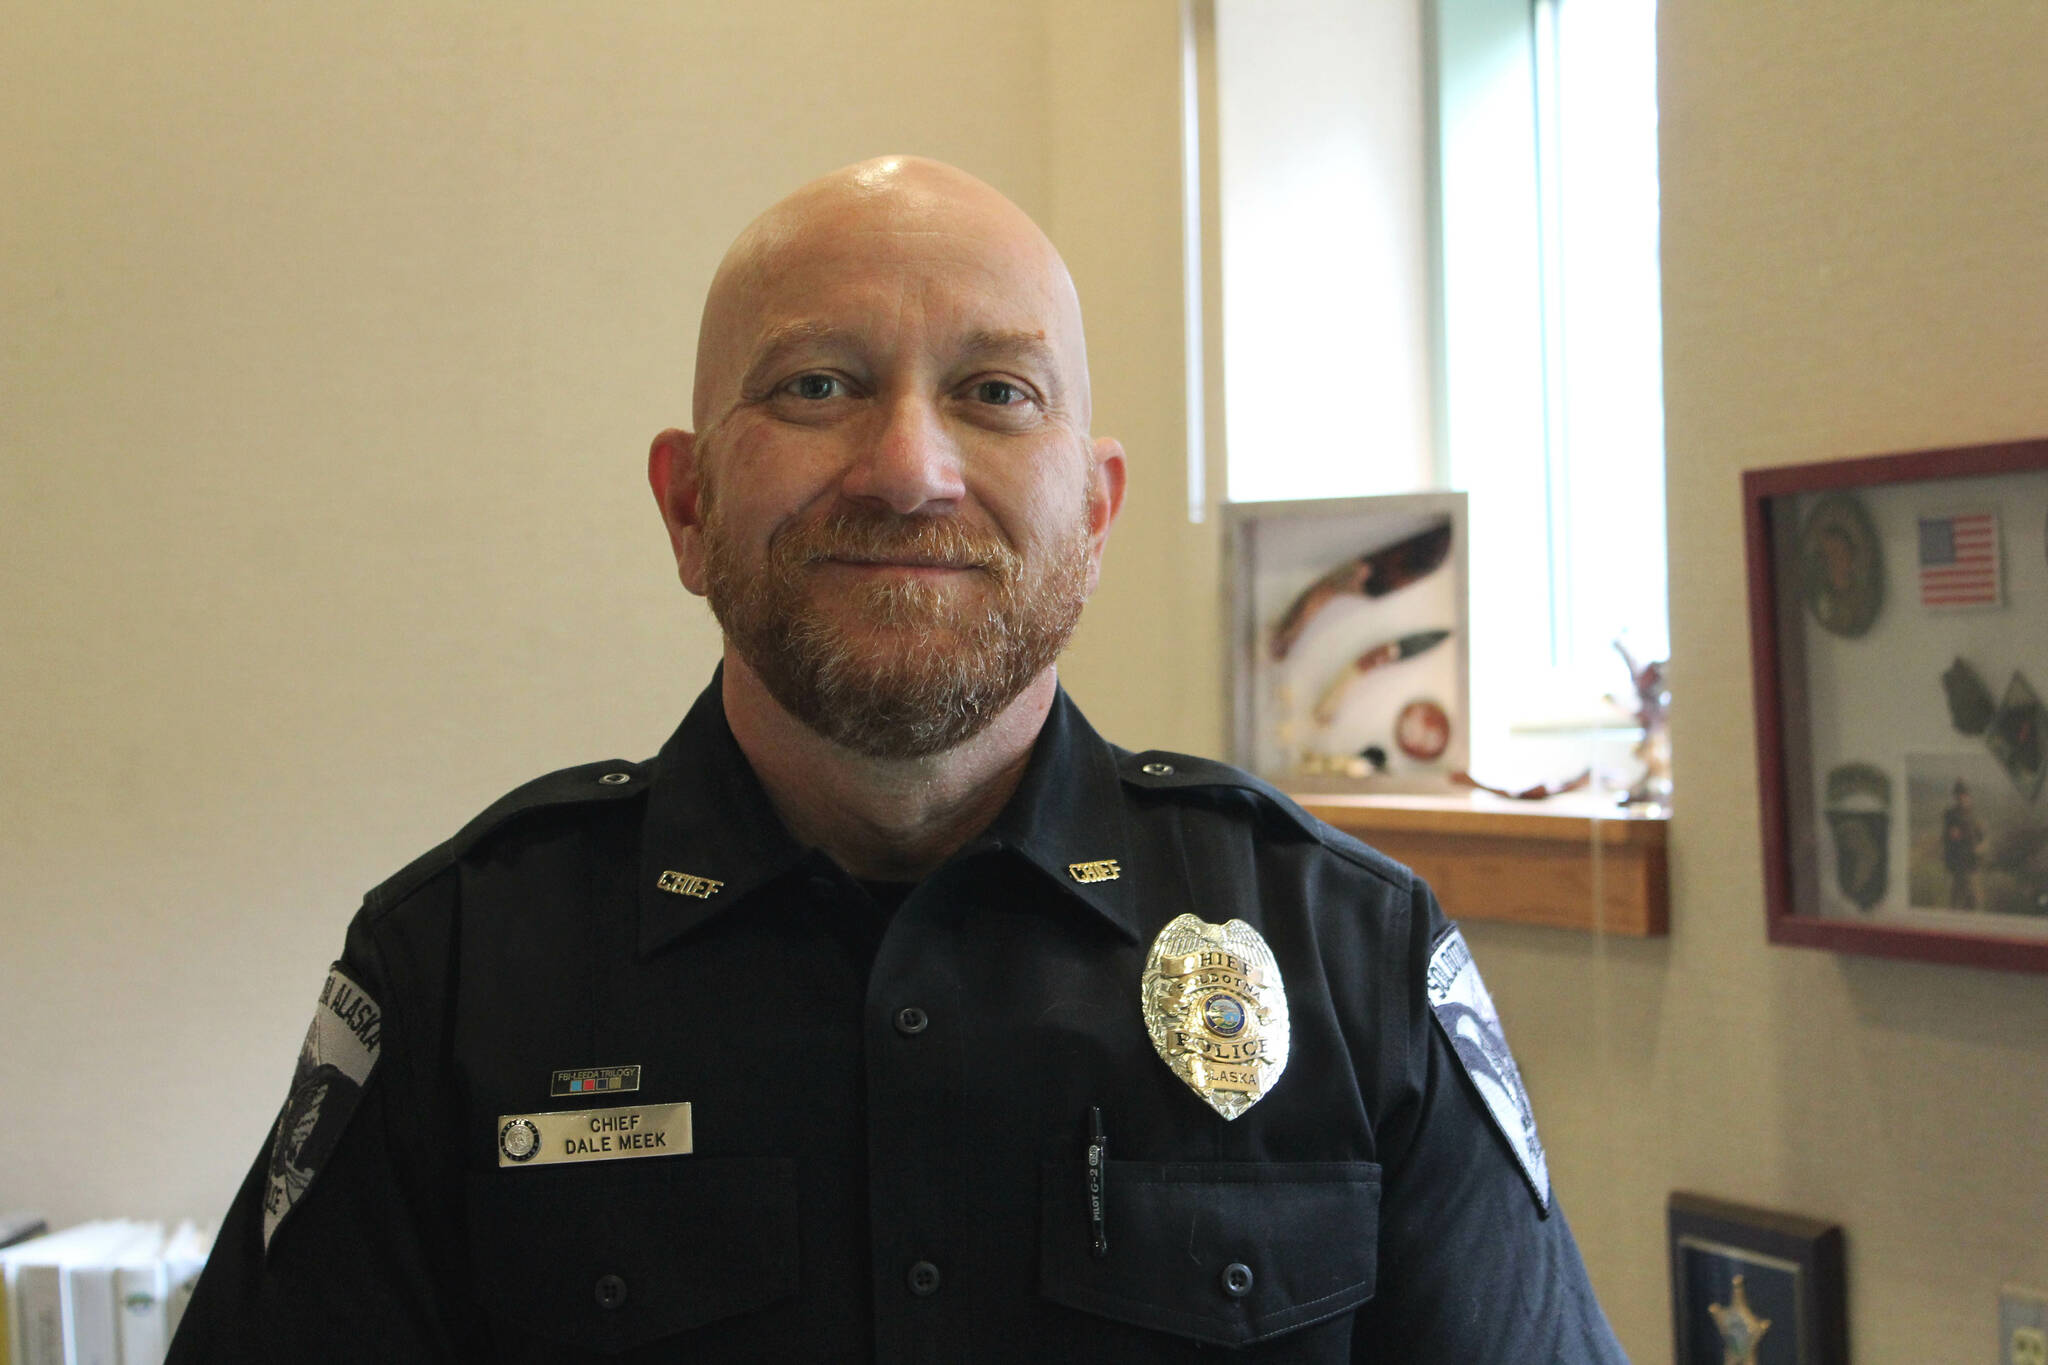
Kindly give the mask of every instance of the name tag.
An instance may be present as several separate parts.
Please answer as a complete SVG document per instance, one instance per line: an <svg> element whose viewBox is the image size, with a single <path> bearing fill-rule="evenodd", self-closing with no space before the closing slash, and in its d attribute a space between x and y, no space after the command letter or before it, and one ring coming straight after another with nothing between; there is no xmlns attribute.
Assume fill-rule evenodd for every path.
<svg viewBox="0 0 2048 1365"><path fill-rule="evenodd" d="M693 1150L691 1103L682 1103L499 1116L499 1167L596 1161L688 1154Z"/></svg>

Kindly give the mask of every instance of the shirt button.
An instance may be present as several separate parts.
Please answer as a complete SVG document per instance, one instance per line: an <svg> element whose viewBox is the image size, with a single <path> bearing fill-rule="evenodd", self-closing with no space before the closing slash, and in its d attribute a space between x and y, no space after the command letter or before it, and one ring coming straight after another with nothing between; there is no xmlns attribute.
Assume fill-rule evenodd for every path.
<svg viewBox="0 0 2048 1365"><path fill-rule="evenodd" d="M1162 762L1151 762L1143 765L1142 772L1152 776L1163 776L1172 775L1175 770L1172 765Z"/></svg>
<svg viewBox="0 0 2048 1365"><path fill-rule="evenodd" d="M598 1279L595 1286L595 1299L600 1307L607 1310L614 1310L622 1306L627 1300L627 1287L625 1281L617 1274L605 1274Z"/></svg>
<svg viewBox="0 0 2048 1365"><path fill-rule="evenodd" d="M918 1261L911 1266L906 1277L907 1286L912 1294L922 1297L930 1296L939 1289L941 1278L938 1267L929 1261Z"/></svg>
<svg viewBox="0 0 2048 1365"><path fill-rule="evenodd" d="M1253 1274L1249 1267L1241 1263L1232 1263L1223 1270L1221 1277L1221 1288L1226 1295L1233 1298L1241 1298L1249 1294L1253 1286Z"/></svg>
<svg viewBox="0 0 2048 1365"><path fill-rule="evenodd" d="M898 1032L905 1036L913 1036L921 1033L930 1025L927 1013L919 1007L911 1006L899 1010L895 1016L894 1023Z"/></svg>

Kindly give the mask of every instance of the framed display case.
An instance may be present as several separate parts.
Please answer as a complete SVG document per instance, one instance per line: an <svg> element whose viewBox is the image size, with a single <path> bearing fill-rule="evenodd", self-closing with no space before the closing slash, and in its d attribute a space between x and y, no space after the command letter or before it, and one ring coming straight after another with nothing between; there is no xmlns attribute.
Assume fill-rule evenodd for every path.
<svg viewBox="0 0 2048 1365"><path fill-rule="evenodd" d="M1296 793L1452 792L1449 774L1469 763L1466 505L1462 492L1380 497L1231 504L1225 508L1233 761Z"/></svg>
<svg viewBox="0 0 2048 1365"><path fill-rule="evenodd" d="M2048 970L2048 805L2041 800L2048 759L2048 720L2039 689L2048 688L2048 440L1928 451L1749 471L1742 475L1768 934L1773 942L2009 969Z"/></svg>
<svg viewBox="0 0 2048 1365"><path fill-rule="evenodd" d="M1804 1217L1751 1208L1693 1194L1673 1193L1666 1210L1676 1365L1848 1365L1843 1235L1840 1227Z"/></svg>

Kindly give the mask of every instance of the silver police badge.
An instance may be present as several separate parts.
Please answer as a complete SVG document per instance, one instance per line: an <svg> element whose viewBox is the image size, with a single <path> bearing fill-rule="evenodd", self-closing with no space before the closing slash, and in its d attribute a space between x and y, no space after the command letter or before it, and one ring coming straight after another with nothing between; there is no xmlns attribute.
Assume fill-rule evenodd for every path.
<svg viewBox="0 0 2048 1365"><path fill-rule="evenodd" d="M1241 1115L1271 1090L1287 1063L1290 1037L1288 1008L1276 958L1257 930L1238 918L1219 926L1183 913L1162 930L1152 945L1142 976L1141 1005L1146 1027L1159 1054L1173 1072L1228 1121Z"/></svg>

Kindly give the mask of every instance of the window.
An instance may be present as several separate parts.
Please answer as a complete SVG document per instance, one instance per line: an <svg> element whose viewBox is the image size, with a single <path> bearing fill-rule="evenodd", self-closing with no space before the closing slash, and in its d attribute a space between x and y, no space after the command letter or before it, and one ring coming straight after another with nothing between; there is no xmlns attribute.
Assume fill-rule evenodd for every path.
<svg viewBox="0 0 2048 1365"><path fill-rule="evenodd" d="M1458 488L1469 494L1474 768L1494 781L1541 781L1587 760L1589 730L1623 724L1599 699L1629 686L1612 642L1621 638L1640 660L1668 654L1658 265L1654 6L1643 0L1214 0L1215 133L1221 299L1210 320L1221 328L1228 497L1237 501ZM1601 757L1613 763L1627 744L1618 728Z"/></svg>
<svg viewBox="0 0 2048 1365"><path fill-rule="evenodd" d="M1233 502L1403 492L1439 485L1433 420L1430 259L1419 12L1409 0L1220 0L1216 8L1218 205L1227 497Z"/></svg>

